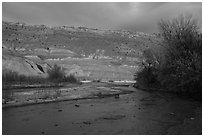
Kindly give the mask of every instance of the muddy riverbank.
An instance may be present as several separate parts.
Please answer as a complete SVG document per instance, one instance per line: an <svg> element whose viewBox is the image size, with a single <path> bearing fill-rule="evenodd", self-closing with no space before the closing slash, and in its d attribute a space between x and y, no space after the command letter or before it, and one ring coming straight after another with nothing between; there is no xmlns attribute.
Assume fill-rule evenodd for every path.
<svg viewBox="0 0 204 137"><path fill-rule="evenodd" d="M116 135L133 134L137 135L142 134L142 135L163 134L201 134L202 126L201 103L195 101L179 98L174 95L168 93L154 92L155 93L134 89L134 91L127 94L121 94L118 96L102 97L93 99L75 100L50 103L8 108L2 110L2 131L3 135L14 134L40 135L45 134L52 135L50 134L61 135L66 134L79 135L83 134L110 135ZM103 86L96 91L103 93L104 87L111 88L111 86ZM126 89L119 88L120 93L128 88L132 87L125 87Z"/></svg>
<svg viewBox="0 0 204 137"><path fill-rule="evenodd" d="M3 104L2 106L4 110L4 108L17 107L31 105L40 104L44 104L52 102L57 102L75 100L88 99L101 98L114 96L117 97L122 94L127 94L131 93L135 91L135 88L129 86L129 85L121 83L122 84L114 83L97 82L91 82L93 83L77 84L69 84L61 86L54 87L46 86L41 87L38 85L35 87L36 86L24 88L27 86L25 85L21 88L13 88L5 90L3 90Z"/></svg>

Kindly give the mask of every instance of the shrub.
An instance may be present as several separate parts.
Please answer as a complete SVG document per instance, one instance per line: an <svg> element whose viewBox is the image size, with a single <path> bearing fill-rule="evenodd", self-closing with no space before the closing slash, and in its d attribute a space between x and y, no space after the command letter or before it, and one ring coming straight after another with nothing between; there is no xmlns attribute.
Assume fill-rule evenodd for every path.
<svg viewBox="0 0 204 137"><path fill-rule="evenodd" d="M45 81L45 79L41 77L35 76L29 76L21 75L16 72L9 70L4 70L2 73L2 82L5 83L11 83L15 82L16 83L21 82L32 83L36 83Z"/></svg>
<svg viewBox="0 0 204 137"><path fill-rule="evenodd" d="M3 84L6 83L17 83L21 82L30 83L38 83L50 81L51 82L57 83L64 82L75 83L79 83L78 79L73 75L65 76L65 74L64 70L60 67L56 65L54 65L54 67L48 70L48 78L44 78L39 76L29 76L21 75L16 72L9 70L4 70L2 74L2 78Z"/></svg>
<svg viewBox="0 0 204 137"><path fill-rule="evenodd" d="M157 72L159 67L161 63L161 59L159 58L161 58L159 54L150 49L147 49L143 51L143 56L144 58L141 63L141 68L135 75L135 79L137 83L137 88L138 86L143 87L155 87L157 84L157 87L159 83L157 79L158 75Z"/></svg>
<svg viewBox="0 0 204 137"><path fill-rule="evenodd" d="M48 74L48 79L51 81L57 81L55 82L60 81L61 81L65 78L65 74L61 67L60 67L55 64L54 67L53 66L50 70L49 68L47 72Z"/></svg>
<svg viewBox="0 0 204 137"><path fill-rule="evenodd" d="M174 91L184 93L191 93L195 94L199 93L200 94L202 90L202 34L199 33L198 26L194 20L189 16L187 17L181 16L170 21L165 21L163 20L159 22L159 26L162 40L162 46L166 50L161 51L164 55L158 60L157 55L152 51L154 50L148 49L151 51L144 51L145 61L142 66L142 70L135 75L135 79L137 80L138 84L146 86L152 83L161 88L165 88Z"/></svg>
<svg viewBox="0 0 204 137"><path fill-rule="evenodd" d="M161 21L159 24L160 30L163 37L163 43L167 50L166 49L165 59L166 57L165 67L162 68L160 76L161 79L164 79L169 78L168 84L164 82L164 85L168 85L172 83L173 83L174 86L183 87L183 88L179 89L183 92L189 92L185 87L188 82L188 84L192 82L195 84L195 81L197 81L198 86L200 85L202 72L202 36L199 32L198 27L195 20L194 20L189 16L187 17L181 16L178 18L176 18L171 21ZM186 90L181 90L184 88ZM195 89L196 91L197 93L197 89ZM191 89L192 91L192 86Z"/></svg>
<svg viewBox="0 0 204 137"><path fill-rule="evenodd" d="M73 75L72 74L68 76L65 75L64 69L56 65L55 64L53 68L52 66L51 70L50 68L47 73L48 73L48 80L50 80L50 81L58 83L61 82L77 83L79 82L77 78Z"/></svg>
<svg viewBox="0 0 204 137"><path fill-rule="evenodd" d="M145 67L142 69L137 73L136 72L135 79L137 82L137 86L144 87L142 88L147 87L155 87L158 83L156 73L154 73L154 67Z"/></svg>
<svg viewBox="0 0 204 137"><path fill-rule="evenodd" d="M5 82L12 82L19 81L19 75L15 72L14 72L7 70L9 71L3 72L2 73L2 81Z"/></svg>
<svg viewBox="0 0 204 137"><path fill-rule="evenodd" d="M75 76L71 74L71 75L65 77L63 81L71 83L78 83L79 81L78 80Z"/></svg>

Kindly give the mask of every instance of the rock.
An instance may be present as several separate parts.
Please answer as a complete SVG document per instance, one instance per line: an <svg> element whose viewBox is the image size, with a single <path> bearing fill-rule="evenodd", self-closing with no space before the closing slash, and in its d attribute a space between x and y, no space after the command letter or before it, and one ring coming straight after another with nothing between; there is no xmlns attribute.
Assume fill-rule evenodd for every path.
<svg viewBox="0 0 204 137"><path fill-rule="evenodd" d="M62 112L62 110L58 110L58 112Z"/></svg>
<svg viewBox="0 0 204 137"><path fill-rule="evenodd" d="M75 107L79 107L80 105L79 104L75 104Z"/></svg>

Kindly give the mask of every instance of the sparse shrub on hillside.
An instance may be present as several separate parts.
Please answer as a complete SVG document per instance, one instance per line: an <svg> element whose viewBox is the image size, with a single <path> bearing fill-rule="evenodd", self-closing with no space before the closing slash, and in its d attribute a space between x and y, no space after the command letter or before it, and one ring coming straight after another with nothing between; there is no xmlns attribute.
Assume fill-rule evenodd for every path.
<svg viewBox="0 0 204 137"><path fill-rule="evenodd" d="M157 63L156 59L154 58L153 54L147 53L152 56L146 56L146 64L143 64L143 68L140 72L135 75L139 85L145 85L143 86L149 85L152 81L156 81L157 87L163 88L181 93L186 93L191 95L196 94L201 94L202 88L202 34L200 34L198 30L198 26L194 20L190 17L179 16L181 17L176 18L171 21L166 21L162 20L159 24L161 35L163 39L162 45L165 49L164 56L161 57L163 62Z"/></svg>

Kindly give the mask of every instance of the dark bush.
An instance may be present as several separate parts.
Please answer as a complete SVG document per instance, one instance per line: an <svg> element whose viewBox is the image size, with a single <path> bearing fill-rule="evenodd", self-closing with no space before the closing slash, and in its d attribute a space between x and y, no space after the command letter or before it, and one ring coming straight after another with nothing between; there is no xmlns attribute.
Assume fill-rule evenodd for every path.
<svg viewBox="0 0 204 137"><path fill-rule="evenodd" d="M48 80L52 81L53 82L57 82L55 83L62 82L77 83L79 82L77 78L73 75L66 76L63 68L60 67L56 65L53 66L55 67L53 67L47 71L48 75Z"/></svg>
<svg viewBox="0 0 204 137"><path fill-rule="evenodd" d="M93 82L101 82L101 80L99 79L95 80L91 81Z"/></svg>
<svg viewBox="0 0 204 137"><path fill-rule="evenodd" d="M166 46L167 51L165 55L165 65L160 72L163 72L159 74L161 79L165 79L169 78L167 82L163 82L164 85L168 85L176 87L179 87L180 92L193 92L191 91L197 92L198 89L195 87L199 87L199 88L202 77L202 34L199 33L199 29L197 24L196 23L190 16L188 17L181 16L178 18L174 19L171 21L161 21L159 24L160 29L164 40L163 41L165 48ZM192 88L185 88L189 83L194 83L191 87ZM194 85L197 83L197 86Z"/></svg>
<svg viewBox="0 0 204 137"><path fill-rule="evenodd" d="M142 64L142 70L135 75L135 79L137 80L137 84L146 86L150 84L155 84L159 88L164 88L173 91L182 93L197 94L202 92L202 35L199 31L198 26L194 20L190 17L179 16L181 17L177 18L170 21L165 21L163 20L159 22L160 33L163 40L161 44L164 49L159 51L164 55L158 60L158 56L154 53L152 49L148 49L151 51L144 51L145 60Z"/></svg>
<svg viewBox="0 0 204 137"><path fill-rule="evenodd" d="M157 84L158 86L157 75L154 71L155 71L153 67L145 67L142 69L137 73L136 72L135 79L137 81L137 85L144 88L145 87L155 87Z"/></svg>
<svg viewBox="0 0 204 137"><path fill-rule="evenodd" d="M80 81L73 75L68 75L70 76L66 76L63 80L65 82L74 83L78 83Z"/></svg>
<svg viewBox="0 0 204 137"><path fill-rule="evenodd" d="M78 79L73 75L65 76L64 70L60 67L56 65L54 65L54 67L48 70L48 78L44 78L39 76L29 76L21 75L16 72L9 70L4 70L2 74L2 79L3 83L22 83L20 82L29 83L36 83L51 82L58 83L62 82L75 83L79 83Z"/></svg>
<svg viewBox="0 0 204 137"><path fill-rule="evenodd" d="M29 76L21 75L16 72L9 70L4 70L2 73L2 82L5 83L15 83L13 82L17 83L21 82L32 83L44 82L45 80L44 78L36 76Z"/></svg>
<svg viewBox="0 0 204 137"><path fill-rule="evenodd" d="M53 65L55 66L50 69L49 68L47 72L48 74L48 79L51 81L57 81L55 82L60 81L61 81L65 78L65 74L61 67L60 67L56 65Z"/></svg>

